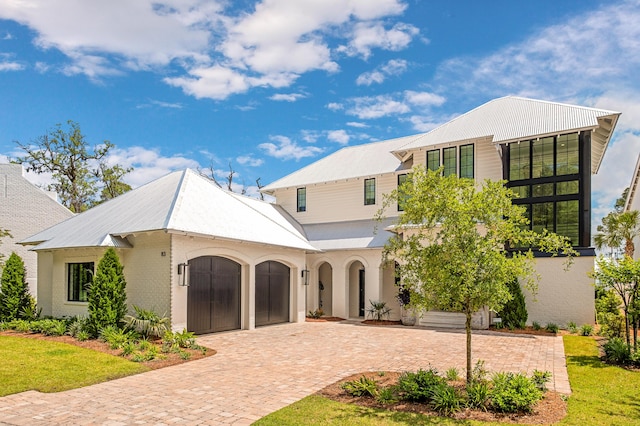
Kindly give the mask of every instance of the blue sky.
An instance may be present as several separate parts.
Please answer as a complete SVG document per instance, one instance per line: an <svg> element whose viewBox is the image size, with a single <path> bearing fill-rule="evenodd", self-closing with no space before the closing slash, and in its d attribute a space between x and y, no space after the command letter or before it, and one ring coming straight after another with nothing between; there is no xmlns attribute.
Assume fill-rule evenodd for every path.
<svg viewBox="0 0 640 426"><path fill-rule="evenodd" d="M640 2L583 0L519 2L508 0L477 1L361 0L167 1L5 0L0 3L0 161L20 155L15 142L29 143L59 123L77 121L91 145L108 139L118 147L111 160L136 169L126 180L135 187L176 169L213 167L221 181L228 173L229 163L237 173L235 182L255 195L255 179L267 184L342 147L427 131L495 97L517 95L609 109L623 113L600 171L593 181L595 222L611 209L613 201L629 183L640 147ZM36 184L43 177L30 177Z"/></svg>

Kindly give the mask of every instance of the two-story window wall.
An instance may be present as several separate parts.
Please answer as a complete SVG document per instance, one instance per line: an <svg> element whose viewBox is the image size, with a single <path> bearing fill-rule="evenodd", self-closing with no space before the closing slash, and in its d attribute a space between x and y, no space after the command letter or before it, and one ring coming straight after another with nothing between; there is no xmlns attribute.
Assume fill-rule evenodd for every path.
<svg viewBox="0 0 640 426"><path fill-rule="evenodd" d="M426 163L427 169L435 171L444 165L443 176L456 175L465 178L474 178L474 144L469 144L458 147L449 147L441 149L436 149L427 151L426 157ZM441 162L442 155L442 164Z"/></svg>
<svg viewBox="0 0 640 426"><path fill-rule="evenodd" d="M584 151L590 150L590 134L583 132L548 137L509 144L504 151L506 155L505 174L509 187L520 196L513 203L526 206L531 228L539 233L545 229L567 237L571 240L572 245L579 247L588 247L590 236L589 188L590 184L589 153Z"/></svg>

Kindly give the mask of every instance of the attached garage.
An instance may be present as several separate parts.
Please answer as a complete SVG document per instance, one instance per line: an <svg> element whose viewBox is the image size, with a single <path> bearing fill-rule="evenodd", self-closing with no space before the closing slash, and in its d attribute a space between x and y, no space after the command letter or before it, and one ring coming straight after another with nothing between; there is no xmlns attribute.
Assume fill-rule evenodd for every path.
<svg viewBox="0 0 640 426"><path fill-rule="evenodd" d="M290 307L290 268L282 263L275 261L267 261L256 265L255 293L256 297L255 304L255 325L260 326L276 324L288 322L290 318L289 305Z"/></svg>
<svg viewBox="0 0 640 426"><path fill-rule="evenodd" d="M204 256L190 260L189 265L190 284L188 290L187 313L187 330L199 334L241 329L241 265L229 259L216 256Z"/></svg>

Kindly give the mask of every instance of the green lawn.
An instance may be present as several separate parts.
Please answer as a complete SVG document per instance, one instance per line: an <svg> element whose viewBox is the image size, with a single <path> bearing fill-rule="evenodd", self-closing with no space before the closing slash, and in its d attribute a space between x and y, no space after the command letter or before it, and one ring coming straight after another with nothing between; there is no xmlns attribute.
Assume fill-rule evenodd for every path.
<svg viewBox="0 0 640 426"><path fill-rule="evenodd" d="M62 343L11 336L0 336L0 397L29 390L35 390L43 392L56 392L85 386L146 371L148 368L119 357Z"/></svg>
<svg viewBox="0 0 640 426"><path fill-rule="evenodd" d="M557 424L586 426L593 425L640 425L640 372L633 372L604 364L599 360L596 341L589 337L565 336L564 342L570 380L573 393L569 400L567 417ZM432 417L416 414L400 413L371 409L332 401L323 397L312 395L259 420L254 424L259 426L272 425L383 425L487 425L492 424L504 426L504 423L495 423L456 421L440 417Z"/></svg>

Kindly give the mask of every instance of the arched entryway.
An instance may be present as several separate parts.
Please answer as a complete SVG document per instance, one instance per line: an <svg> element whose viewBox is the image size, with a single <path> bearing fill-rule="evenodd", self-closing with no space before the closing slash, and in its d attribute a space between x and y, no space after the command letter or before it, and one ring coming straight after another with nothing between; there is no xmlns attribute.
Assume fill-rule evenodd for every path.
<svg viewBox="0 0 640 426"><path fill-rule="evenodd" d="M318 307L323 311L325 316L333 316L333 307L332 301L333 293L333 271L332 266L327 262L323 262L318 269Z"/></svg>
<svg viewBox="0 0 640 426"><path fill-rule="evenodd" d="M189 260L189 282L187 308L187 330L199 334L232 330L241 328L241 265L229 259L216 256L204 256Z"/></svg>
<svg viewBox="0 0 640 426"><path fill-rule="evenodd" d="M289 311L290 301L290 268L282 263L275 261L267 261L256 265L255 290L255 326L261 326L288 322L290 317Z"/></svg>

